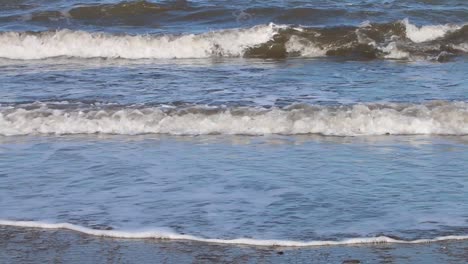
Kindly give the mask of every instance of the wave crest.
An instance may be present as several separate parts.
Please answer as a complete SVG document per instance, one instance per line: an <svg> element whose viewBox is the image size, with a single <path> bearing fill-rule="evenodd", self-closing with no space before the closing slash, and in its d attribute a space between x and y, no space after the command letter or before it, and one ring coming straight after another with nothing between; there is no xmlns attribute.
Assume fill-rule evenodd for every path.
<svg viewBox="0 0 468 264"><path fill-rule="evenodd" d="M451 56L466 53L468 25L443 25L418 27L405 20L386 24L365 24L360 27L343 27L321 28L296 27L272 24L255 26L250 28L222 30L198 34L168 35L117 35L66 30L43 32L0 32L0 57L10 59L40 59L63 56L68 57L91 58L99 57L108 58L141 59L201 58L220 57L242 57L265 58L340 56L364 59L398 59L421 58L439 60L444 60Z"/></svg>
<svg viewBox="0 0 468 264"><path fill-rule="evenodd" d="M195 135L212 134L234 134L253 135L276 134L317 134L338 136L434 134L441 135L468 135L468 102L435 102L427 104L361 104L346 106L330 106L294 105L284 108L220 107L203 107L199 106L172 108L156 107L98 106L88 106L77 108L75 106L42 104L5 107L0 108L0 134L5 136L37 134L122 134L126 135L145 134Z"/></svg>

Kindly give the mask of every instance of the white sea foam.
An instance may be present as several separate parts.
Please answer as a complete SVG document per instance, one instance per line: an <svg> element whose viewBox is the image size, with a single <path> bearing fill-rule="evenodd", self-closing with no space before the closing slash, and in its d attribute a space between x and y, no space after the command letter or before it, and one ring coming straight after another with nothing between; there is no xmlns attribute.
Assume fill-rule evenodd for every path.
<svg viewBox="0 0 468 264"><path fill-rule="evenodd" d="M63 56L69 57L90 58L102 57L107 58L142 59L205 58L217 56L228 57L242 57L247 49L270 41L280 30L289 26L270 23L269 25L262 25L244 29L234 29L217 31L201 34L169 35L152 36L148 35L114 35L102 33L91 33L83 31L60 30L52 32L32 33L8 32L0 33L0 58L25 60L32 59L40 59ZM292 35L286 46L288 52L299 52L301 56L310 57L323 56L326 52L316 47L312 42ZM301 28L295 28L298 32Z"/></svg>
<svg viewBox="0 0 468 264"><path fill-rule="evenodd" d="M349 47L350 43L343 42L319 44L312 39L303 36L305 27L291 27L287 25L278 25L271 23L267 25L260 25L249 28L242 28L213 31L200 34L160 35L118 35L106 33L96 33L81 31L63 30L33 33L34 32L6 32L0 33L0 58L24 60L60 57L95 58L152 59L197 58L206 58L219 56L224 57L242 57L251 49L275 40L275 36L282 33L281 29L291 29L301 34L288 36L285 46L286 52L303 57L317 57L326 55L327 47ZM406 27L407 38L416 43L433 40L441 37L450 32L460 29L461 25L430 25L419 27L412 24L406 19L402 22ZM407 52L394 49L387 51L383 48L365 34L360 33L359 29L372 26L369 24L363 24L356 31L359 42L372 45L383 50L387 55L383 58L407 58ZM461 43L459 47L463 47L465 43Z"/></svg>
<svg viewBox="0 0 468 264"><path fill-rule="evenodd" d="M415 25L410 23L408 19L404 19L403 22L406 27L406 36L414 42L417 43L433 40L442 37L447 33L455 31L461 28L463 26L446 24L447 25L429 25L418 27Z"/></svg>
<svg viewBox="0 0 468 264"><path fill-rule="evenodd" d="M372 237L351 238L338 241L303 241L281 240L270 240L246 238L230 239L225 239L205 238L189 235L178 234L166 231L155 230L139 231L98 230L68 223L50 223L34 221L22 221L0 220L0 225L5 226L10 226L31 228L54 229L63 229L70 230L90 235L104 237L134 239L150 239L173 240L187 240L207 243L228 244L256 246L272 246L295 247L324 246L340 245L363 244L377 244L388 243L411 244L427 243L440 241L453 240L468 240L468 235L448 236L443 236L430 239L406 240L400 240L384 236Z"/></svg>
<svg viewBox="0 0 468 264"><path fill-rule="evenodd" d="M6 32L0 34L0 57L11 59L41 59L62 56L86 58L100 57L133 59L152 58L205 58L213 56L239 57L243 55L246 48L267 42L276 34L279 26L271 24L244 29L225 30L199 34L148 36L150 35L114 35L102 33L92 33L81 31L61 30L53 32L32 33Z"/></svg>
<svg viewBox="0 0 468 264"><path fill-rule="evenodd" d="M324 106L294 105L287 108L210 108L196 107L170 110L156 107L138 108L115 106L110 108L68 109L64 106L59 109L44 104L39 107L24 106L6 107L0 108L0 136L39 134L91 134L95 133L112 134L144 134L148 133L182 135L219 134L243 134L252 135L275 134L314 134L346 136L397 134L423 134L468 135L468 102L434 102L429 104L362 104L330 107Z"/></svg>

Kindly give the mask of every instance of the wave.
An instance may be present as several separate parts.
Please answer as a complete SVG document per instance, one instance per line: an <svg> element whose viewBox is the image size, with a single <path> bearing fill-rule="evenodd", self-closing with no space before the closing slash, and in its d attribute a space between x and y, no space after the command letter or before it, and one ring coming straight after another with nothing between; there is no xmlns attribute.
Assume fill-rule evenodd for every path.
<svg viewBox="0 0 468 264"><path fill-rule="evenodd" d="M267 5L261 6L257 5L244 9L240 9L236 6L228 5L199 5L185 1L178 1L162 3L157 3L139 0L137 1L125 1L117 3L113 3L82 5L74 6L70 8L62 10L34 11L27 18L33 21L53 21L59 19L70 19L83 20L97 24L113 21L120 21L130 25L135 25L135 22L142 21L149 22L147 18L177 22L189 21L195 19L213 21L228 20L242 22L257 17L265 18L276 21L297 22L298 19L307 20L321 18L326 19L343 16L346 17L354 17L374 15L381 15L385 12L372 10L352 10L339 8L338 6L332 7L313 8L309 7L297 7L291 8L272 5Z"/></svg>
<svg viewBox="0 0 468 264"><path fill-rule="evenodd" d="M85 58L93 58L97 57L135 59L153 58L157 59L166 58L205 58L217 56L236 57L242 56L245 49L266 42L272 38L275 33L276 26L259 26L247 29L229 30L208 33L197 35L192 34L182 35L163 35L159 36L141 35L115 35L100 33L91 33L80 31L63 30L52 32L41 32L37 33L25 32L9 32L0 34L0 57L11 59L40 59L63 56Z"/></svg>
<svg viewBox="0 0 468 264"><path fill-rule="evenodd" d="M10 20L18 20L20 19L34 21L57 21L61 19L72 19L89 21L94 20L100 21L107 20L113 21L118 20L122 20L126 22L130 22L139 18L152 15L156 17L167 12L184 10L189 11L196 10L196 8L191 6L188 2L179 0L171 3L156 3L140 0L134 1L124 1L117 3L93 4L71 4L70 8L60 5L57 7L64 7L64 9L53 9L50 4L46 10L38 10L37 5L19 4L13 4L10 6L3 6L0 2L0 11L9 9L23 11L28 10L32 11L25 14L9 16Z"/></svg>
<svg viewBox="0 0 468 264"><path fill-rule="evenodd" d="M416 21L427 23L446 23L451 21L462 22L466 19L468 12L462 5L444 3L437 8L416 4L401 3L355 2L351 5L344 5L336 1L330 1L312 6L306 3L288 4L278 2L235 5L226 2L212 3L208 1L187 1L183 0L169 1L155 1L134 0L111 3L92 3L82 4L64 3L39 8L33 4L21 3L10 3L5 6L0 0L0 9L7 10L12 9L20 12L8 12L5 17L0 18L10 22L23 22L44 25L55 28L59 24L75 25L79 26L90 25L101 27L113 27L124 26L154 28L188 22L192 25L208 25L216 27L223 23L245 24L273 22L286 24L331 25L351 23L356 24L365 19L376 21L389 21L409 16Z"/></svg>
<svg viewBox="0 0 468 264"><path fill-rule="evenodd" d="M50 104L41 103L0 107L0 136L49 134L121 134L125 135L146 134L194 135L213 134L259 135L272 134L315 134L339 136L392 135L413 135L422 134L445 135L468 135L468 102L432 102L425 104L361 104L341 106L328 106L297 104L282 108L236 107L206 107L202 106L172 107L129 106L115 105L104 106L100 105Z"/></svg>
<svg viewBox="0 0 468 264"><path fill-rule="evenodd" d="M406 20L383 24L374 24L366 23L358 27L336 27L326 28L296 27L276 24L260 25L249 28L214 31L200 34L164 35L116 35L105 33L93 33L82 31L65 30L41 32L0 32L0 58L23 60L41 59L64 56L65 57L92 58L154 59L233 57L262 58L309 57L334 56L364 59L406 59L419 58L443 61L453 56L466 53L468 41L468 25L442 25L417 27Z"/></svg>
<svg viewBox="0 0 468 264"><path fill-rule="evenodd" d="M365 244L381 244L386 243L409 244L431 243L432 242L452 240L468 240L468 235L448 236L443 236L430 239L401 240L385 236L370 237L352 238L336 241L302 241L280 240L267 240L246 238L230 239L223 239L205 238L157 230L139 231L98 230L68 223L49 223L34 221L20 221L0 220L0 225L5 226L10 226L30 228L55 229L64 229L78 232L94 236L116 238L135 239L149 239L172 240L185 240L208 243L241 245L256 246L272 246L295 247L326 246L342 245Z"/></svg>
<svg viewBox="0 0 468 264"><path fill-rule="evenodd" d="M131 1L129 2L122 2L115 4L109 4L91 5L74 7L67 12L70 17L78 19L101 19L110 17L113 18L124 18L130 16L142 16L148 14L156 14L168 11L175 11L187 7L187 4L184 4L185 1L177 1L181 4L166 5L162 5L150 2L144 1Z"/></svg>

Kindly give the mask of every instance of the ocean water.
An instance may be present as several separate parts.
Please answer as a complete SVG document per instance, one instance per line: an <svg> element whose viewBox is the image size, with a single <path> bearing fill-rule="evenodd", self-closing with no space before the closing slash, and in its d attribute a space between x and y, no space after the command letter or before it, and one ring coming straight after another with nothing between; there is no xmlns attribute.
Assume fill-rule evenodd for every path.
<svg viewBox="0 0 468 264"><path fill-rule="evenodd" d="M300 246L364 243L415 243L451 239L468 239L468 3L462 0L442 1L415 0L409 1L157 1L25 1L0 1L0 225L74 230L91 235L127 238L182 239L231 244Z"/></svg>

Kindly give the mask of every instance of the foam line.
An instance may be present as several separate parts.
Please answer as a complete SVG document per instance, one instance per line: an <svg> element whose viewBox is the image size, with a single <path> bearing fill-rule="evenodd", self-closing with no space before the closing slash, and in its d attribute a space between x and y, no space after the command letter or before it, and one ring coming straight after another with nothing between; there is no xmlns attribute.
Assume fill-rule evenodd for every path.
<svg viewBox="0 0 468 264"><path fill-rule="evenodd" d="M203 238L190 235L185 235L162 231L153 230L132 232L130 231L104 230L98 230L67 223L49 223L34 221L22 221L0 220L0 225L5 226L10 226L30 228L53 229L64 229L78 232L94 236L115 238L136 239L151 239L174 240L187 240L208 243L227 244L257 246L272 246L295 247L326 246L364 244L377 244L386 243L409 244L431 243L432 242L452 240L468 240L468 235L450 236L443 236L430 239L404 240L400 240L384 236L356 238L351 238L338 241L303 241L281 240L267 240L246 238L230 239L225 239Z"/></svg>

